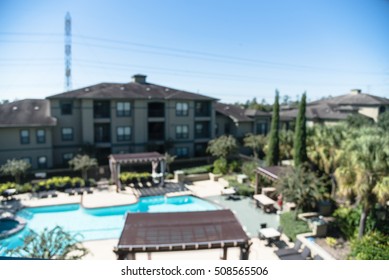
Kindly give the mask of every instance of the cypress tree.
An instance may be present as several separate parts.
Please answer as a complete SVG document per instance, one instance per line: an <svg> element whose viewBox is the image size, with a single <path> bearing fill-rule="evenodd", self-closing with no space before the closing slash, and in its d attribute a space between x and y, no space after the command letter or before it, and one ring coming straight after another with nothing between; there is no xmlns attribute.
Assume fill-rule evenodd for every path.
<svg viewBox="0 0 389 280"><path fill-rule="evenodd" d="M275 101L273 107L272 121L271 126L269 143L268 150L266 156L266 162L267 166L278 165L279 161L279 94L278 90L276 90Z"/></svg>
<svg viewBox="0 0 389 280"><path fill-rule="evenodd" d="M295 167L299 166L303 163L307 161L306 140L306 115L305 117L306 111L306 93L304 93L300 102L299 107L298 115L296 121L295 131L294 148L294 163Z"/></svg>

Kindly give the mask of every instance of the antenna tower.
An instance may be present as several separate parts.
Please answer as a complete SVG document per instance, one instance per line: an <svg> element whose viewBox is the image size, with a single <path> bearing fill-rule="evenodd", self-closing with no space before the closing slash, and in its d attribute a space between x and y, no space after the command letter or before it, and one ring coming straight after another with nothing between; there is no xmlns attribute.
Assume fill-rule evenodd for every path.
<svg viewBox="0 0 389 280"><path fill-rule="evenodd" d="M69 12L68 11L65 17L65 91L67 91L71 90L72 86L71 75L71 17Z"/></svg>

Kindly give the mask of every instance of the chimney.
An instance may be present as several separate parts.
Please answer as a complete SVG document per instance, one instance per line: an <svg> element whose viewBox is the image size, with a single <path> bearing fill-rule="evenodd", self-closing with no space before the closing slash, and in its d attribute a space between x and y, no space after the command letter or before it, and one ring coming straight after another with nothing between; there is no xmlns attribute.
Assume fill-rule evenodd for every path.
<svg viewBox="0 0 389 280"><path fill-rule="evenodd" d="M361 89L352 89L350 93L350 94L354 95L361 94Z"/></svg>
<svg viewBox="0 0 389 280"><path fill-rule="evenodd" d="M132 82L136 83L145 84L146 84L146 77L148 76L140 74L135 74L137 75L133 75L132 78Z"/></svg>

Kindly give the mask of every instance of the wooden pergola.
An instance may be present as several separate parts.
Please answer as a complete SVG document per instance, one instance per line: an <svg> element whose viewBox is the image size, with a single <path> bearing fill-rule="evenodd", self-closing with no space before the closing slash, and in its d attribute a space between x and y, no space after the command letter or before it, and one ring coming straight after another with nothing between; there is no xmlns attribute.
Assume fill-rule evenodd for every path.
<svg viewBox="0 0 389 280"><path fill-rule="evenodd" d="M118 244L114 249L118 259L123 260L135 260L137 252L147 252L151 260L151 252L182 251L191 250L214 249L223 249L223 255L222 259L227 259L227 249L233 247L241 247L240 259L247 260L249 256L249 251L250 245L249 238L231 210L224 210L189 212L151 213L128 213L124 227L119 240Z"/></svg>
<svg viewBox="0 0 389 280"><path fill-rule="evenodd" d="M165 156L157 152L150 152L148 153L142 153L120 154L111 154L109 157L109 165L111 173L111 178L115 183L117 187L117 191L121 190L120 173L120 166L123 164L133 164L152 163L152 177L161 177L161 184L164 185L165 162L166 160ZM157 168L160 164L160 173L157 173Z"/></svg>
<svg viewBox="0 0 389 280"><path fill-rule="evenodd" d="M255 171L256 179L255 184L256 182L255 194L259 193L258 192L258 188L259 176L262 176L274 182L278 180L280 176L281 176L287 172L290 167L286 166L270 166L268 167L257 167Z"/></svg>

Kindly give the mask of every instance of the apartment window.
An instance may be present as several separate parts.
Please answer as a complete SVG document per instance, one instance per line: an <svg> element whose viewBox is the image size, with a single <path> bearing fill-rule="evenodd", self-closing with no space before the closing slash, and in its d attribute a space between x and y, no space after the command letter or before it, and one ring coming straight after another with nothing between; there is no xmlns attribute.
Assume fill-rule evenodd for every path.
<svg viewBox="0 0 389 280"><path fill-rule="evenodd" d="M68 163L72 158L73 160L74 154L72 153L64 153L62 157L63 161L64 166L65 165L68 165Z"/></svg>
<svg viewBox="0 0 389 280"><path fill-rule="evenodd" d="M28 144L30 143L30 139L29 130L21 130L20 133L20 143L23 144Z"/></svg>
<svg viewBox="0 0 389 280"><path fill-rule="evenodd" d="M149 103L148 104L148 117L152 118L153 117L163 118L165 115L165 104L162 102L151 102Z"/></svg>
<svg viewBox="0 0 389 280"><path fill-rule="evenodd" d="M131 109L130 102L117 102L116 104L116 108L117 116L119 117L130 116L130 111Z"/></svg>
<svg viewBox="0 0 389 280"><path fill-rule="evenodd" d="M111 128L110 124L95 124L94 127L94 139L96 143L109 143L111 140Z"/></svg>
<svg viewBox="0 0 389 280"><path fill-rule="evenodd" d="M188 125L177 125L176 128L176 139L187 139L189 136L189 130Z"/></svg>
<svg viewBox="0 0 389 280"><path fill-rule="evenodd" d="M110 118L110 101L94 101L94 118Z"/></svg>
<svg viewBox="0 0 389 280"><path fill-rule="evenodd" d="M194 147L195 151L194 152L196 157L201 157L206 156L207 143L199 143L194 145L196 146Z"/></svg>
<svg viewBox="0 0 389 280"><path fill-rule="evenodd" d="M261 122L263 123L258 123L257 126L257 134L266 135L267 133L267 123Z"/></svg>
<svg viewBox="0 0 389 280"><path fill-rule="evenodd" d="M117 130L117 141L130 141L131 137L131 129L128 125L127 127L118 127Z"/></svg>
<svg viewBox="0 0 389 280"><path fill-rule="evenodd" d="M38 157L38 168L41 169L46 169L47 167L47 157L45 156L42 156Z"/></svg>
<svg viewBox="0 0 389 280"><path fill-rule="evenodd" d="M36 132L36 142L39 143L44 143L46 142L45 135L45 130L43 129L38 129Z"/></svg>
<svg viewBox="0 0 389 280"><path fill-rule="evenodd" d="M72 141L73 139L73 128L62 128L62 141Z"/></svg>
<svg viewBox="0 0 389 280"><path fill-rule="evenodd" d="M19 159L22 160L31 165L32 162L30 157L24 157Z"/></svg>
<svg viewBox="0 0 389 280"><path fill-rule="evenodd" d="M61 115L71 115L72 113L73 103L70 101L64 101L59 103L61 104L60 105Z"/></svg>
<svg viewBox="0 0 389 280"><path fill-rule="evenodd" d="M180 102L176 103L176 116L188 116L188 112L189 108L188 103L184 102Z"/></svg>
<svg viewBox="0 0 389 280"><path fill-rule="evenodd" d="M195 116L205 117L209 117L211 113L211 106L210 102L202 101L197 101L199 102L195 102Z"/></svg>
<svg viewBox="0 0 389 280"><path fill-rule="evenodd" d="M195 125L195 138L209 138L210 136L209 122L196 122Z"/></svg>
<svg viewBox="0 0 389 280"><path fill-rule="evenodd" d="M182 158L190 156L189 155L189 148L187 147L177 147L176 150L176 155L178 158Z"/></svg>

